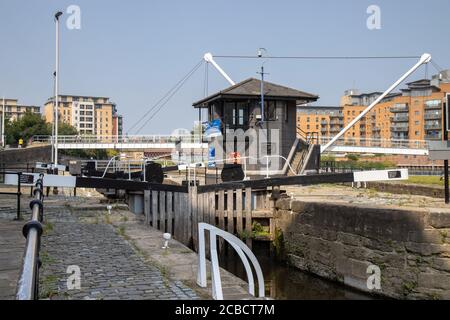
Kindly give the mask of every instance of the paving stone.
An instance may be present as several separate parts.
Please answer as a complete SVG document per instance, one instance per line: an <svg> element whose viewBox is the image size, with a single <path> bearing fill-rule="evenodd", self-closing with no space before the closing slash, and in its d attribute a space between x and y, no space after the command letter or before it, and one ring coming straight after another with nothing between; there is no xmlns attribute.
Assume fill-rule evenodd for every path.
<svg viewBox="0 0 450 320"><path fill-rule="evenodd" d="M76 208L69 209L63 206L46 207L46 218L53 226L53 230L43 235L41 252L49 257L43 261L40 279L41 299L51 295L51 299L83 299L87 300L106 299L131 299L135 300L148 299L198 299L197 295L189 288L179 281L174 282L165 278L155 266L145 263L142 257L107 223L90 223L83 220L84 213L78 212ZM67 267L71 265L79 266L81 273L81 290L68 290L67 285L67 280L70 275L66 273Z"/></svg>

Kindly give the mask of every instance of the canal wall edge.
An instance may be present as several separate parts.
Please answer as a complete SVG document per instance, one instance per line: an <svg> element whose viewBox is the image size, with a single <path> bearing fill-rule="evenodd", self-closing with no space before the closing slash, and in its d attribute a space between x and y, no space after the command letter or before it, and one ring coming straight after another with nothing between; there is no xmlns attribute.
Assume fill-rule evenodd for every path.
<svg viewBox="0 0 450 320"><path fill-rule="evenodd" d="M399 299L450 299L450 213L435 211L430 212L422 210L374 208L348 204L338 204L318 202L309 202L286 198L276 201L274 211L276 234L275 245L290 264L298 268L361 290ZM381 275L380 288L369 289L367 283L375 283L370 276L374 274L373 266L378 266Z"/></svg>

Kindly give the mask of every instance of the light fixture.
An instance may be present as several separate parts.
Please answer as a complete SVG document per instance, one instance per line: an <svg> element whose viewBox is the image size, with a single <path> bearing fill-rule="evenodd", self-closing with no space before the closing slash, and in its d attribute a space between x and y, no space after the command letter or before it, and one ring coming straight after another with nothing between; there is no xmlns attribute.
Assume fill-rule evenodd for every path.
<svg viewBox="0 0 450 320"><path fill-rule="evenodd" d="M163 236L164 241L165 239L164 243L164 246L161 248L166 249L168 249L169 248L168 243L169 245L169 241L171 238L171 234L169 233L164 233Z"/></svg>

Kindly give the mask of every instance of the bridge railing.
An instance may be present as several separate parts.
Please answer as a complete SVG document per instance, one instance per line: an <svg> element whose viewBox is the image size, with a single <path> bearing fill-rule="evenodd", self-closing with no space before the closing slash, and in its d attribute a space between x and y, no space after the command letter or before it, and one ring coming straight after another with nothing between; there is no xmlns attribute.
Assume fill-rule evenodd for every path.
<svg viewBox="0 0 450 320"><path fill-rule="evenodd" d="M364 147L385 148L408 149L428 149L429 143L425 140L392 139L368 138L350 138L346 137L337 140L334 144L336 146L347 146ZM319 144L323 145L330 141L334 137L319 137Z"/></svg>
<svg viewBox="0 0 450 320"><path fill-rule="evenodd" d="M44 195L43 188L43 174L41 174L35 184L34 195L35 199L30 202L30 207L32 211L32 215L31 220L26 223L23 228L23 234L26 238L26 242L22 271L19 279L16 297L17 300L37 300L39 297L39 271L40 263L39 256L41 237L43 230L41 222L43 221L43 199Z"/></svg>
<svg viewBox="0 0 450 320"><path fill-rule="evenodd" d="M63 135L58 137L58 144L102 144L106 143L115 144L134 144L147 143L164 144L181 142L188 143L199 143L200 139L198 135L141 135L137 136L131 135L104 135L100 136L94 135ZM32 143L44 143L51 144L54 139L52 136L41 136L37 135L32 137Z"/></svg>

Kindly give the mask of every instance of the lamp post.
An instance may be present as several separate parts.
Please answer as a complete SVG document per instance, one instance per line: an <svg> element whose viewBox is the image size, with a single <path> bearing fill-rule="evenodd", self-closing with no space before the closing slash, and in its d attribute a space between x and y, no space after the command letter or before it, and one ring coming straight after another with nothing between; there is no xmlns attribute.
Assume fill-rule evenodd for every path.
<svg viewBox="0 0 450 320"><path fill-rule="evenodd" d="M5 98L3 97L2 119L1 134L2 147L5 148L6 143L5 134Z"/></svg>
<svg viewBox="0 0 450 320"><path fill-rule="evenodd" d="M55 124L54 155L54 166L57 167L58 163L58 131L59 111L58 113L59 105L58 97L59 83L59 18L63 13L59 11L55 14L56 38L56 51L55 74L55 103L54 118Z"/></svg>

